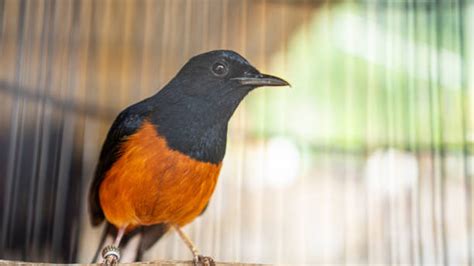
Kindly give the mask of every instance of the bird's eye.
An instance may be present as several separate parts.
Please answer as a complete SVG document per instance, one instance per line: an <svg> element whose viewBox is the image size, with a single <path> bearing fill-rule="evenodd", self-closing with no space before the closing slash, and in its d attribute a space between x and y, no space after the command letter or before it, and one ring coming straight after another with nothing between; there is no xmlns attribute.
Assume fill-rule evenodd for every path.
<svg viewBox="0 0 474 266"><path fill-rule="evenodd" d="M216 62L212 67L212 72L217 76L222 77L228 74L228 69L226 65L220 62Z"/></svg>

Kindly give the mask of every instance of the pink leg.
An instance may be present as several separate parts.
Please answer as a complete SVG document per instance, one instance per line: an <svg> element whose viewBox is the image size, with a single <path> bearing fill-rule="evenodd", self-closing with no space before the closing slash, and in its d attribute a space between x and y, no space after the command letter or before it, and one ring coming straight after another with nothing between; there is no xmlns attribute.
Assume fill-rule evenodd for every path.
<svg viewBox="0 0 474 266"><path fill-rule="evenodd" d="M119 247L119 245L126 229L126 227L123 227L119 229L116 237L114 242L114 246Z"/></svg>
<svg viewBox="0 0 474 266"><path fill-rule="evenodd" d="M195 245L182 229L177 225L173 225L173 227L177 232L180 237L184 242L193 254L193 261L195 266L200 265L207 266L205 265L211 266L215 266L215 262L214 261L211 257L201 255L199 251Z"/></svg>
<svg viewBox="0 0 474 266"><path fill-rule="evenodd" d="M102 252L102 256L104 260L102 264L107 265L116 265L120 260L120 253L119 246L122 238L126 229L126 225L125 227L119 228L113 245L106 246L103 250Z"/></svg>

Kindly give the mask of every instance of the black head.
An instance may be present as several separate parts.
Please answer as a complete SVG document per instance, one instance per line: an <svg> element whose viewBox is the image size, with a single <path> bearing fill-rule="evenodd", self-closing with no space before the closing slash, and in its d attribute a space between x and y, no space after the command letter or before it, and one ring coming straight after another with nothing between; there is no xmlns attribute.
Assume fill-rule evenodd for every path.
<svg viewBox="0 0 474 266"><path fill-rule="evenodd" d="M234 89L249 90L261 86L285 86L289 85L286 81L273 76L262 74L244 58L236 52L227 50L217 50L198 55L190 59L182 68L175 78L175 79L192 82L185 92L195 95L221 95L227 89Z"/></svg>
<svg viewBox="0 0 474 266"><path fill-rule="evenodd" d="M185 95L201 100L203 105L211 105L222 112L230 112L229 117L242 99L250 91L255 88L262 86L286 86L290 84L279 78L261 73L244 58L236 52L225 50L217 50L198 55L190 59L178 73L171 83L175 88L179 88L179 92Z"/></svg>
<svg viewBox="0 0 474 266"><path fill-rule="evenodd" d="M224 50L217 50L195 56L189 60L172 80L161 91L151 98L153 105L153 120L160 134L165 135L169 146L199 160L217 163L224 157L228 121L243 98L252 90L261 86L288 86L287 82L277 77L261 73L244 58L235 52Z"/></svg>

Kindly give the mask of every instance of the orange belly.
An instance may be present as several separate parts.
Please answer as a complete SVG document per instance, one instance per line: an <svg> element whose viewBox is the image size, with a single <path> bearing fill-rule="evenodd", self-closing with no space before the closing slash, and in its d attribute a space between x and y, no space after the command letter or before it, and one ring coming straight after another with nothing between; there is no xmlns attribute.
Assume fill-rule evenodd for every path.
<svg viewBox="0 0 474 266"><path fill-rule="evenodd" d="M122 145L121 156L107 173L100 187L99 193L100 203L107 220L119 228L127 226L129 230L140 225L148 225L160 223L172 223L182 226L190 222L200 214L207 204L215 188L220 170L222 164L214 164L197 161L177 151L171 150L164 139L158 135L153 125L145 122L141 129L133 135Z"/></svg>

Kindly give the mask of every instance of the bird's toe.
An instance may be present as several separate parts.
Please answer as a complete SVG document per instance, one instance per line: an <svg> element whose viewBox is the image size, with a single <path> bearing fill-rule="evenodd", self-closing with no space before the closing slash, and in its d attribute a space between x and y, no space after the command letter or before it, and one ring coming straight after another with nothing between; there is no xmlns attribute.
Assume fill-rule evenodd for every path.
<svg viewBox="0 0 474 266"><path fill-rule="evenodd" d="M216 265L214 260L213 258L208 256L199 255L194 258L194 265L199 266L214 266Z"/></svg>

